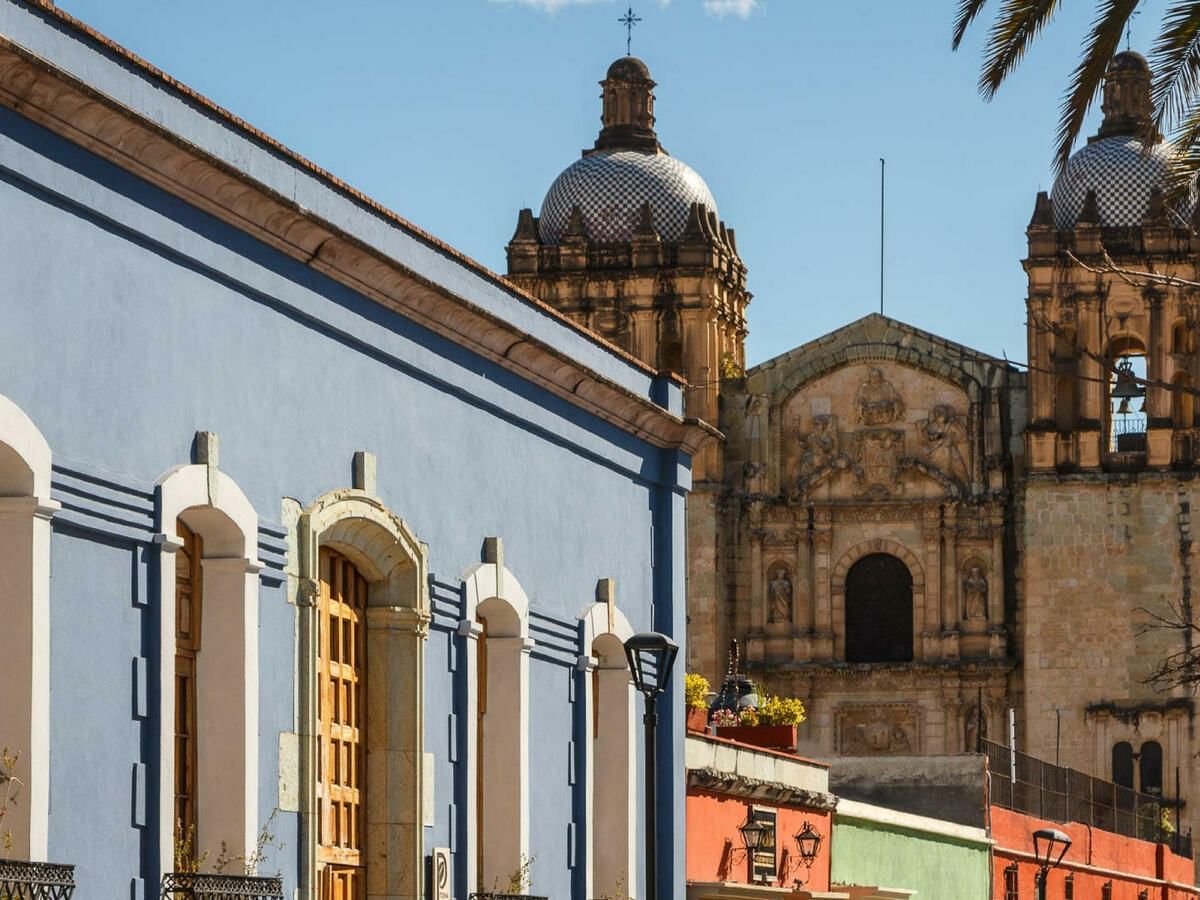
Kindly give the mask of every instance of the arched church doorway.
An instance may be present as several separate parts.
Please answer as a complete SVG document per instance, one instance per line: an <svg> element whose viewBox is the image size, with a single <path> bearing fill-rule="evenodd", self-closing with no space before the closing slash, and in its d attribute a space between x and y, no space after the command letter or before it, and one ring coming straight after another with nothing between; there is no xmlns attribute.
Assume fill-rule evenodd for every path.
<svg viewBox="0 0 1200 900"><path fill-rule="evenodd" d="M898 558L886 553L874 553L859 559L847 572L845 584L845 657L847 662L900 662L913 660L913 580L907 565Z"/></svg>

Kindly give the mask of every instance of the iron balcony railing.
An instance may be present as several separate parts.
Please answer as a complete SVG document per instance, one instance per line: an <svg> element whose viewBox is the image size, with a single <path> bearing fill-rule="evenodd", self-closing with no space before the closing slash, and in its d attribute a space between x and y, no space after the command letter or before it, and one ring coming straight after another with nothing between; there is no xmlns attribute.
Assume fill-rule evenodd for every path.
<svg viewBox="0 0 1200 900"><path fill-rule="evenodd" d="M1136 791L1072 769L1054 765L1019 752L1015 752L1015 781L1012 777L1014 753L1008 746L980 738L979 749L987 757L990 780L990 802L1000 807L1058 822L1077 822L1124 836L1166 844L1175 854L1188 858L1193 856L1191 833L1182 834L1179 825L1182 801Z"/></svg>
<svg viewBox="0 0 1200 900"><path fill-rule="evenodd" d="M477 892L469 895L469 900L548 900L548 898L535 895L519 894L500 892Z"/></svg>
<svg viewBox="0 0 1200 900"><path fill-rule="evenodd" d="M282 878L226 874L177 872L164 874L161 887L161 900L248 900L283 900Z"/></svg>
<svg viewBox="0 0 1200 900"><path fill-rule="evenodd" d="M75 888L74 865L56 864L0 859L0 898L7 900L70 900Z"/></svg>

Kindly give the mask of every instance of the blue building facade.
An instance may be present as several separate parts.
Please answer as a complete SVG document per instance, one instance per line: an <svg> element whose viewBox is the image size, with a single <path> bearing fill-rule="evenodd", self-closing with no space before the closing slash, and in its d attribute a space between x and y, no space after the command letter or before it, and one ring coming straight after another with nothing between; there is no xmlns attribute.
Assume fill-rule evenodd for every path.
<svg viewBox="0 0 1200 900"><path fill-rule="evenodd" d="M163 874L191 865L282 874L287 897L417 897L431 893L425 868L436 847L450 850L449 896L518 884L529 893L552 897L639 896L643 889L640 723L619 643L632 632L656 629L683 641L686 494L692 454L712 432L682 418L681 384L655 374L45 3L0 0L0 576L3 617L0 743L16 754L20 791L0 826L13 834L12 856L75 864L78 898L157 897ZM682 671L659 708L659 896L683 896Z"/></svg>

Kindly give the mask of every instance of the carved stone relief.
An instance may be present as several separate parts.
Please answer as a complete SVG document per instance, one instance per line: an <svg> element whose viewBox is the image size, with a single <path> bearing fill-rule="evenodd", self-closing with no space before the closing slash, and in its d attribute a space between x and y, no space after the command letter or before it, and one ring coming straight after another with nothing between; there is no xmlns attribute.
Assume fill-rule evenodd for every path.
<svg viewBox="0 0 1200 900"><path fill-rule="evenodd" d="M903 416L905 409L904 403L893 385L885 379L880 369L871 368L865 381L861 382L855 397L855 405L858 423L870 427L890 425L900 420Z"/></svg>
<svg viewBox="0 0 1200 900"><path fill-rule="evenodd" d="M899 429L871 428L855 433L855 493L860 496L890 497L903 493L903 485L900 480L900 464L904 443L904 431Z"/></svg>
<svg viewBox="0 0 1200 900"><path fill-rule="evenodd" d="M921 752L921 710L916 704L902 703L864 704L840 704L837 711L837 744L839 754L845 756L875 756L916 754Z"/></svg>
<svg viewBox="0 0 1200 900"><path fill-rule="evenodd" d="M961 482L966 481L968 473L966 460L967 428L961 417L947 404L938 404L932 409L928 418L920 424L919 429L924 446L924 454L929 463L951 478Z"/></svg>

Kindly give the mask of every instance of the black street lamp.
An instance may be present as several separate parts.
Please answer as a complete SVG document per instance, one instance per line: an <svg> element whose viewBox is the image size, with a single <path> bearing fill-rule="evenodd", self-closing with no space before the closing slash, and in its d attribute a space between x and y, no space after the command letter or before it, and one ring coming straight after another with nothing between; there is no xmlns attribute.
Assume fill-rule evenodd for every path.
<svg viewBox="0 0 1200 900"><path fill-rule="evenodd" d="M1046 828L1035 831L1033 835L1035 858L1039 867L1036 881L1038 900L1046 900L1047 879L1050 870L1060 864L1071 844L1070 837L1058 829Z"/></svg>
<svg viewBox="0 0 1200 900"><path fill-rule="evenodd" d="M653 632L635 634L624 643L627 660L635 686L645 697L645 758L646 900L656 900L657 876L656 853L657 827L656 794L656 756L655 733L657 725L656 703L658 695L665 691L678 650L678 645L665 635Z"/></svg>
<svg viewBox="0 0 1200 900"><path fill-rule="evenodd" d="M759 851L765 849L767 845L767 840L770 834L770 829L764 822L754 819L752 812L750 817L743 825L739 827L746 853L749 871L749 877L752 882L756 880L754 870L756 855Z"/></svg>
<svg viewBox="0 0 1200 900"><path fill-rule="evenodd" d="M797 880L797 886L805 885L810 877L811 869L818 855L822 840L820 833L813 829L809 821L805 820L800 831L793 838L798 848L800 860L807 872L803 881Z"/></svg>

